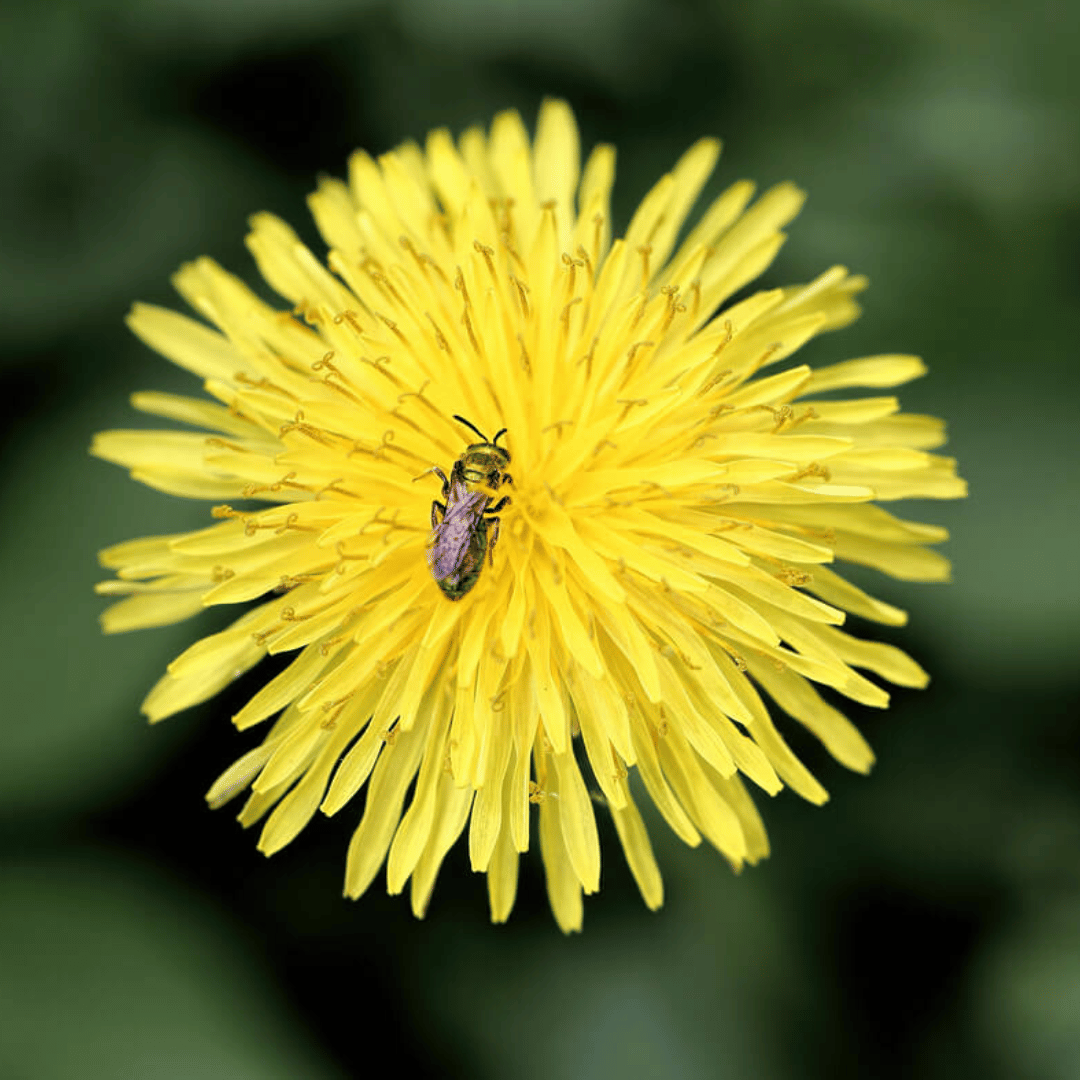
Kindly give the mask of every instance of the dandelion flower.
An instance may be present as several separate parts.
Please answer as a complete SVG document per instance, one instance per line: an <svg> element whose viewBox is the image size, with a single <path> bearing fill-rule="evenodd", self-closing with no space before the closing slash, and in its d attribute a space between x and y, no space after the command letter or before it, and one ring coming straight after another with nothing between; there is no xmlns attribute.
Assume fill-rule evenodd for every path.
<svg viewBox="0 0 1080 1080"><path fill-rule="evenodd" d="M882 708L889 694L862 671L901 686L924 686L927 674L899 649L843 631L846 614L898 626L906 614L849 583L830 564L850 561L905 580L945 580L949 563L931 548L946 531L896 518L877 502L964 495L952 460L929 452L945 440L939 420L901 412L893 395L838 397L834 390L891 388L924 373L917 357L877 354L816 369L786 361L811 337L854 320L863 279L835 266L810 283L729 300L770 265L804 196L785 182L757 197L746 180L725 189L679 242L686 220L720 153L715 139L697 141L644 198L621 239L610 236L614 148L600 144L581 167L575 119L563 102L544 103L532 142L516 111L454 139L443 129L376 159L357 151L346 182L323 180L309 204L329 251L325 266L279 218L257 214L247 241L262 274L286 305L273 307L207 257L182 267L174 285L202 320L137 303L128 322L144 343L201 378L207 397L136 393L134 407L198 430L103 432L92 450L162 492L214 502L209 528L119 543L100 557L117 575L98 590L120 598L102 617L107 632L174 623L212 605L243 605L239 619L179 655L142 705L151 722L208 699L271 653L292 658L232 719L240 730L268 722L265 738L222 774L207 796L213 807L247 791L241 823L264 822L258 848L269 855L289 843L318 811L359 813L346 864L345 895L358 898L384 865L391 894L409 886L414 913L424 915L442 859L466 828L472 869L486 873L492 920L505 921L515 900L519 855L538 837L552 911L564 932L581 927L583 895L599 889L601 861L596 814L609 814L646 904L662 904L661 878L637 802L646 794L671 829L691 846L706 837L736 869L768 854L766 835L746 782L772 795L785 785L815 804L827 793L783 741L784 714L811 731L843 765L865 772L873 754L830 693ZM509 461L452 492L452 524L473 548L473 586L456 598L440 589L430 533L447 514L440 475L499 430Z"/></svg>

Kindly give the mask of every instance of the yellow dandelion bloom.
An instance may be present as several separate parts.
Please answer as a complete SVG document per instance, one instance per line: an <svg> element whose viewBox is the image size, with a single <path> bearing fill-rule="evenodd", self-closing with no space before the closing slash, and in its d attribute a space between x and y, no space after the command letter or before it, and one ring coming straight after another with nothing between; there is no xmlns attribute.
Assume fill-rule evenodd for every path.
<svg viewBox="0 0 1080 1080"><path fill-rule="evenodd" d="M944 580L949 563L927 546L946 538L943 528L899 520L876 502L964 495L952 459L929 452L945 440L939 420L900 412L895 396L836 397L833 390L893 388L925 371L915 356L877 354L817 369L785 362L809 338L854 320L863 279L835 266L807 285L772 289L723 305L769 266L804 195L788 183L760 195L744 180L724 191L679 242L684 223L720 152L715 139L696 142L645 197L621 239L610 236L614 148L598 145L581 167L575 118L563 102L546 102L532 142L516 111L454 139L443 129L376 159L356 152L346 182L325 179L309 203L330 252L325 266L279 218L257 214L247 242L265 279L289 306L274 308L208 258L183 266L174 284L202 321L138 303L128 322L146 344L202 379L208 399L139 392L136 408L201 430L103 432L92 451L166 493L216 502L208 529L123 542L100 556L117 577L98 588L120 598L102 617L107 632L173 623L214 604L246 605L231 627L199 641L174 661L142 706L153 722L209 698L269 654L296 654L232 719L241 730L270 720L266 737L223 774L207 795L215 807L246 791L245 826L265 818L258 847L268 855L288 844L317 812L342 812L366 785L366 801L346 857L345 895L362 895L385 862L390 893L410 885L413 911L424 914L442 860L466 827L472 868L487 874L492 919L506 920L514 902L519 859L537 833L554 917L565 932L581 927L583 894L598 891L601 865L596 813L609 813L646 904L661 905L662 881L636 801L644 791L676 834L693 846L704 836L737 868L768 853L766 834L745 780L771 794L787 785L815 804L828 797L777 730L777 710L808 728L843 765L865 772L873 759L868 744L818 687L879 707L889 695L861 669L901 686L924 686L927 674L898 648L845 633L845 613L897 626L906 615L848 582L828 565L847 560L905 580Z"/></svg>

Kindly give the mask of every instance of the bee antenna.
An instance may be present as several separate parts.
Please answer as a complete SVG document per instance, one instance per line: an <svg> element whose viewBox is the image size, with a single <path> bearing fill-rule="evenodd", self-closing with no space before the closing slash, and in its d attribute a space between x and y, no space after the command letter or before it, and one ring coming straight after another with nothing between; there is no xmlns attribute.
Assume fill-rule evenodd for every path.
<svg viewBox="0 0 1080 1080"><path fill-rule="evenodd" d="M508 429L504 427L504 428L499 430L495 435L492 440L492 445L497 445L499 437L506 433Z"/></svg>
<svg viewBox="0 0 1080 1080"><path fill-rule="evenodd" d="M484 443L488 442L487 437L473 424L460 415L454 414L452 418L467 426L479 436Z"/></svg>

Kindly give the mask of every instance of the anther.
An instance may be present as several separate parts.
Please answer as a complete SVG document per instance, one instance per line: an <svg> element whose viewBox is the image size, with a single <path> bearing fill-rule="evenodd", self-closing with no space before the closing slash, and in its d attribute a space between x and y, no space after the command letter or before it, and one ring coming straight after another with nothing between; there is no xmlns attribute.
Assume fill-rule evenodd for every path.
<svg viewBox="0 0 1080 1080"><path fill-rule="evenodd" d="M415 397L424 401L424 391L431 382L430 377L424 381L419 390L415 391L405 391L398 395L398 403L401 404L408 398Z"/></svg>
<svg viewBox="0 0 1080 1080"><path fill-rule="evenodd" d="M637 398L633 399L616 399L616 403L620 404L624 406L622 413L619 418L619 422L625 420L631 409L635 406L647 406L649 402L644 398Z"/></svg>
<svg viewBox="0 0 1080 1080"><path fill-rule="evenodd" d="M598 341L598 335L593 338L587 352L576 362L576 366L580 366L582 363L586 363L586 378L591 379L594 354Z"/></svg>
<svg viewBox="0 0 1080 1080"><path fill-rule="evenodd" d="M785 478L787 482L794 483L809 478L818 478L828 483L831 479L831 472L827 467L817 462L812 462L801 470L789 477Z"/></svg>
<svg viewBox="0 0 1080 1080"><path fill-rule="evenodd" d="M206 445L211 448L229 450L239 453L250 453L251 451L244 447L238 444L230 442L217 436L210 436L205 439Z"/></svg>
<svg viewBox="0 0 1080 1080"><path fill-rule="evenodd" d="M358 318L356 312L348 309L339 313L332 318L335 325L341 325L343 321L348 323L356 333L361 334L363 330Z"/></svg>
<svg viewBox="0 0 1080 1080"><path fill-rule="evenodd" d="M711 355L714 357L718 356L728 344L732 341L734 334L734 328L730 319L725 319L722 325L725 332L725 336L717 346Z"/></svg>
<svg viewBox="0 0 1080 1080"><path fill-rule="evenodd" d="M470 342L474 351L478 355L482 355L482 351L473 327L470 315L470 306L467 300L462 316L462 321L466 328Z"/></svg>
<svg viewBox="0 0 1080 1080"><path fill-rule="evenodd" d="M573 297L564 307L560 315L560 320L563 324L565 329L569 330L569 322L571 309L576 305L583 302L583 297Z"/></svg>
<svg viewBox="0 0 1080 1080"><path fill-rule="evenodd" d="M532 376L532 364L523 337L520 333L516 336L520 346L520 355L519 360L523 369L527 375Z"/></svg>
<svg viewBox="0 0 1080 1080"><path fill-rule="evenodd" d="M751 371L756 371L765 366L776 352L782 348L783 342L773 342L768 346L754 365L752 366Z"/></svg>
<svg viewBox="0 0 1080 1080"><path fill-rule="evenodd" d="M563 426L572 426L575 422L572 420L557 420L541 429L541 434L545 433L553 429L556 431L561 440L562 430Z"/></svg>
<svg viewBox="0 0 1080 1080"><path fill-rule="evenodd" d="M530 314L530 306L528 298L528 294L529 290L527 285L516 276L510 273L509 277L517 292L519 303L521 307L523 317L528 318Z"/></svg>
<svg viewBox="0 0 1080 1080"><path fill-rule="evenodd" d="M421 270L425 272L430 268L435 270L445 283L447 277L435 259L429 254L418 251L410 239L403 235L399 239L399 243L415 260Z"/></svg>
<svg viewBox="0 0 1080 1080"><path fill-rule="evenodd" d="M497 284L497 275L493 257L494 253L494 249L484 244L476 238L473 243L474 250L482 256L486 262L488 270L493 282Z"/></svg>
<svg viewBox="0 0 1080 1080"><path fill-rule="evenodd" d="M593 277L593 269L589 254L584 247L585 246L579 244L576 253L586 267L586 271L591 281Z"/></svg>
<svg viewBox="0 0 1080 1080"><path fill-rule="evenodd" d="M467 308L471 306L471 302L462 268L457 265L454 283L454 288L461 293Z"/></svg>
<svg viewBox="0 0 1080 1080"><path fill-rule="evenodd" d="M789 586L800 587L808 584L813 580L811 572L809 572L789 567L785 567L775 575L778 580Z"/></svg>
<svg viewBox="0 0 1080 1080"><path fill-rule="evenodd" d="M598 212L592 217L592 223L594 227L593 246L593 257L595 262L599 258L601 247L602 231L605 219L602 213Z"/></svg>
<svg viewBox="0 0 1080 1080"><path fill-rule="evenodd" d="M691 320L695 319L700 306L701 294L701 284L700 279L695 279L690 285L690 291L692 296L692 300L690 309L691 315Z"/></svg>
<svg viewBox="0 0 1080 1080"><path fill-rule="evenodd" d="M376 317L404 344L408 345L407 339L403 333L399 328L397 322L380 312L375 312Z"/></svg>
<svg viewBox="0 0 1080 1080"><path fill-rule="evenodd" d="M661 327L661 335L666 334L677 314L683 313L687 310L685 305L678 301L678 286L665 286L661 291L666 294L667 304L664 320Z"/></svg>
<svg viewBox="0 0 1080 1080"><path fill-rule="evenodd" d="M332 492L350 498L357 498L360 497L350 490L337 486L343 482L344 478L336 478L316 491L314 497L317 502L325 493Z"/></svg>
<svg viewBox="0 0 1080 1080"><path fill-rule="evenodd" d="M380 460L386 460L385 456L385 452L393 441L395 437L395 433L393 429L388 429L382 434L381 445L373 452L373 457Z"/></svg>
<svg viewBox="0 0 1080 1080"><path fill-rule="evenodd" d="M281 535L288 530L312 532L318 532L319 530L312 526L306 526L299 524L299 514L295 512L288 514L285 522L275 530L275 535Z"/></svg>
<svg viewBox="0 0 1080 1080"><path fill-rule="evenodd" d="M652 251L652 246L647 244L639 246L637 250L642 259L642 270L641 289L646 290L651 276L650 271L650 258Z"/></svg>
<svg viewBox="0 0 1080 1080"><path fill-rule="evenodd" d="M778 407L763 403L757 406L758 409L769 412L772 416L775 422L771 434L777 434L793 417L794 411L790 405L786 404Z"/></svg>
<svg viewBox="0 0 1080 1080"><path fill-rule="evenodd" d="M433 327L439 349L444 352L451 353L447 340L432 315L429 311L425 311L426 316Z"/></svg>
<svg viewBox="0 0 1080 1080"><path fill-rule="evenodd" d="M725 369L716 373L704 383L698 392L698 396L703 396L722 383L728 380L735 373L730 369ZM720 406L727 411L731 411L734 407L730 405Z"/></svg>
<svg viewBox="0 0 1080 1080"><path fill-rule="evenodd" d="M667 488L658 482L650 479L638 480L639 485L650 490L656 490L665 498L669 500L673 498L672 492Z"/></svg>

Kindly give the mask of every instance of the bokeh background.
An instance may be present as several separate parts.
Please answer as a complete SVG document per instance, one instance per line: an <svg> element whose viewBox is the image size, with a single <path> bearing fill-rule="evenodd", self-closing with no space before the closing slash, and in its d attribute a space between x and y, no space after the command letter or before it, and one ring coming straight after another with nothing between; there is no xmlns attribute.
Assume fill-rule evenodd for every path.
<svg viewBox="0 0 1080 1080"><path fill-rule="evenodd" d="M1080 1077L1080 728L1078 657L1080 136L1076 62L1080 6L1054 0L833 0L726 5L708 0L183 0L15 2L0 15L0 334L4 405L0 510L0 824L0 1075L17 1080L108 1076L269 1078L358 1076L385 1053L401 1075L499 1078L894 1077ZM818 810L785 793L763 806L774 855L737 878L711 849L687 850L661 827L653 829L669 897L658 915L644 910L608 829L602 893L587 903L584 935L564 939L550 918L536 858L528 857L511 923L490 927L483 880L469 873L463 846L451 855L424 923L376 884L360 903L340 899L350 814L317 822L269 862L227 812L211 814L201 797L219 771L252 743L227 722L252 684L148 731L137 706L168 660L221 618L106 640L97 632L96 549L126 537L203 525L207 509L146 491L85 452L95 429L144 424L126 403L134 389L194 390L194 383L141 346L121 323L133 299L174 303L167 277L181 261L206 253L254 281L243 238L248 213L272 209L319 247L303 201L319 172L342 174L351 148L380 151L441 124L458 130L513 105L530 121L548 93L573 102L585 140L618 144L617 223L697 135L721 134L726 150L708 195L740 177L800 182L811 197L766 285L806 280L836 261L870 275L863 319L810 349L812 363L895 350L926 356L931 375L901 392L908 409L945 415L972 494L966 503L911 506L909 515L949 526L956 581L946 586L877 585L882 596L911 610L911 626L889 634L934 674L929 691L897 693L890 712L853 711L880 757L870 778L848 774L790 726L785 729L834 797Z"/></svg>

